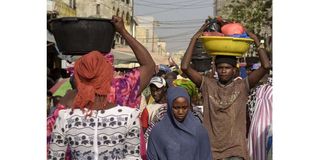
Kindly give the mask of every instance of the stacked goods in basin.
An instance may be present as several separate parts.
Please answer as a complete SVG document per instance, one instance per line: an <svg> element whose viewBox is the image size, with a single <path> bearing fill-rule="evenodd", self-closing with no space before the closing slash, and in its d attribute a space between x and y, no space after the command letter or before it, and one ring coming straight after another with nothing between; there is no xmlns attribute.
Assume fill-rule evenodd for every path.
<svg viewBox="0 0 320 160"><path fill-rule="evenodd" d="M240 23L230 22L232 23L224 21L221 17L220 17L213 19L209 19L206 21L210 21L210 25L200 38L203 42L203 46L209 55L215 56L218 55L235 56L239 56L239 57L246 53L249 49L250 45L253 41L246 33L244 28Z"/></svg>

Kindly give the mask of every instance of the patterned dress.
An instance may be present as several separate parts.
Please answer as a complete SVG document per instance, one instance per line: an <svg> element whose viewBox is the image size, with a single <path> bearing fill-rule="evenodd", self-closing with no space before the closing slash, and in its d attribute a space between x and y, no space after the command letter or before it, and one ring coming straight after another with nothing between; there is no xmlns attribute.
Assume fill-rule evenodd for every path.
<svg viewBox="0 0 320 160"><path fill-rule="evenodd" d="M48 154L48 159L64 159L66 152L67 146L70 146L73 159L82 160L95 160L102 159L106 160L111 159L124 159L133 160L140 159L140 141L139 137L140 135L139 110L127 107L118 106L110 109L99 111L93 111L92 116L86 118L86 114L79 109L64 109L60 111L52 133L52 138L50 141L50 146Z"/></svg>
<svg viewBox="0 0 320 160"><path fill-rule="evenodd" d="M133 69L132 71L127 73L122 76L120 76L114 77L111 83L110 93L109 93L107 99L111 102L121 106L127 106L131 108L138 108L140 103L141 97L137 95L140 87L140 70L138 69ZM51 133L52 133L55 122L58 116L59 111L66 108L66 107L62 105L58 105L57 109L55 110L53 115L49 116L47 119L47 143L48 145L51 139ZM66 155L66 160L72 159L71 158L69 152ZM49 147L49 145L46 146Z"/></svg>

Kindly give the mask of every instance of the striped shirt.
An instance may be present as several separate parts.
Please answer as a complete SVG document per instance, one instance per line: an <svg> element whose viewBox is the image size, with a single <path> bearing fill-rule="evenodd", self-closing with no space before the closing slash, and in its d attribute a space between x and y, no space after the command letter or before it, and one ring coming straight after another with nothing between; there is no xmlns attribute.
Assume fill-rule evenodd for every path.
<svg viewBox="0 0 320 160"><path fill-rule="evenodd" d="M272 85L268 84L264 84L259 87L256 92L256 96L255 109L252 118L251 124L249 129L248 142L248 146L250 159L255 160L266 160L267 158L267 148L266 148L268 140L267 137L269 128L272 123Z"/></svg>

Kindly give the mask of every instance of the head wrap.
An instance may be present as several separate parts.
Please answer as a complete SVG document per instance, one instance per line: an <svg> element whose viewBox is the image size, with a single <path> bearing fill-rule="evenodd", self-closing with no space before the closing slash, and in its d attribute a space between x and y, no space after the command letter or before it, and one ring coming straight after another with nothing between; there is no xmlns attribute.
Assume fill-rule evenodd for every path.
<svg viewBox="0 0 320 160"><path fill-rule="evenodd" d="M196 96L198 93L196 85L190 80L188 79L177 79L173 81L174 86L177 86L182 87L186 89L190 97Z"/></svg>
<svg viewBox="0 0 320 160"><path fill-rule="evenodd" d="M236 67L237 63L237 58L235 56L231 56L217 55L215 59L215 64L216 66L221 63L226 63L232 65L234 67Z"/></svg>
<svg viewBox="0 0 320 160"><path fill-rule="evenodd" d="M100 52L96 51L92 51L78 59L75 64L74 69L74 76L76 84L76 87L78 91L73 104L73 108L78 108L82 109L84 108L93 109L94 106L96 110L97 109L104 109L107 103L107 95L109 92L111 84L111 81L113 77L113 70L111 62L106 61L104 57ZM105 97L100 101L95 102L96 95Z"/></svg>
<svg viewBox="0 0 320 160"><path fill-rule="evenodd" d="M148 142L147 155L148 159L175 159L192 160L196 159L203 160L211 160L212 158L209 138L206 129L202 125L198 119L189 110L185 118L182 122L177 121L174 117L172 108L174 100L175 100L179 97L184 97L188 102L190 107L190 99L188 94L184 88L178 87L169 87L167 94L167 113L161 121L152 129ZM179 153L185 153L183 154L177 154Z"/></svg>

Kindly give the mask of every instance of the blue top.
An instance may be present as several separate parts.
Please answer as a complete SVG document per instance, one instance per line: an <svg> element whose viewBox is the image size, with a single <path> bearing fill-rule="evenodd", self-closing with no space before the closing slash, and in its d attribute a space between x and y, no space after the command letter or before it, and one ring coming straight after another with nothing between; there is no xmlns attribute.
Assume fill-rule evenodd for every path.
<svg viewBox="0 0 320 160"><path fill-rule="evenodd" d="M148 160L211 160L212 158L209 139L207 131L202 125L198 119L189 110L186 117L182 123L176 120L173 115L172 110L172 105L174 100L179 97L183 97L186 98L190 105L190 100L189 96L187 92L184 88L178 87L169 87L167 94L167 102L168 106L167 113L161 121L152 129L148 142L147 154Z"/></svg>

